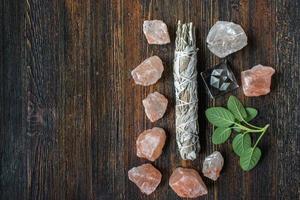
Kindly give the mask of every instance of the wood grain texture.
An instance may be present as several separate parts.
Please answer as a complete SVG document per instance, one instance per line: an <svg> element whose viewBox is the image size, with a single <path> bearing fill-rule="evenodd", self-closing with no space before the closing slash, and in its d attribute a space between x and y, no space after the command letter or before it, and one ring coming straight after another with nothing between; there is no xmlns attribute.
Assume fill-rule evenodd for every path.
<svg viewBox="0 0 300 200"><path fill-rule="evenodd" d="M226 0L210 1L188 0L131 0L24 0L20 1L2 0L0 4L0 51L0 199L90 199L109 200L126 199L130 200L143 199L179 199L168 185L168 180L173 170L179 166L191 167L201 172L203 158L215 150L220 150L225 158L225 165L220 179L216 183L204 178L209 190L209 194L199 199L300 199L300 153L300 115L300 51L299 47L300 33L300 0ZM198 159L192 162L181 160L176 146L175 133L174 93L172 67L174 48L174 43L162 46L148 45L142 31L142 24L145 19L160 19L166 22L173 42L175 38L175 31L177 20L192 21L197 28L196 34L198 50L198 72L202 71L220 62L206 47L205 40L211 26L218 20L232 21L242 25L249 39L249 44L242 50L227 57L240 82L239 72L257 64L271 65L277 70L272 83L272 92L267 96L252 98L245 97L240 89L234 92L246 105L255 107L260 111L255 123L260 124L271 123L270 128L260 144L263 156L258 166L247 174L240 169L237 158L233 153L229 142L222 145L212 145L211 140L212 128L205 120L204 112L207 107L215 105L224 105L229 94L214 101L209 98L199 77L199 114L201 151ZM154 126L159 126L166 130L168 137L164 151L161 157L153 163L163 174L162 182L156 191L149 196L141 194L136 186L128 180L127 171L134 166L147 162L136 157L135 141L139 133ZM157 84L147 87L135 86L130 74L131 70L145 59L153 55L159 55L164 63L165 69L163 76ZM169 104L165 117L153 124L146 118L141 101L152 91L158 91L168 97Z"/></svg>

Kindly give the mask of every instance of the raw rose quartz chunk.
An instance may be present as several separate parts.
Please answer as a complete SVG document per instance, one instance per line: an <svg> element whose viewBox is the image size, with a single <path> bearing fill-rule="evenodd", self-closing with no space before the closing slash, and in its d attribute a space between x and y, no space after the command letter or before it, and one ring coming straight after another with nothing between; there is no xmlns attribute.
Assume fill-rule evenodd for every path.
<svg viewBox="0 0 300 200"><path fill-rule="evenodd" d="M170 39L167 27L165 23L163 21L159 20L145 20L143 24L143 31L149 44L160 44L158 45L170 43Z"/></svg>
<svg viewBox="0 0 300 200"><path fill-rule="evenodd" d="M204 175L205 176L215 181L217 180L223 167L224 161L224 160L220 152L216 151L212 153L212 154L205 158L203 165L203 167L202 171Z"/></svg>
<svg viewBox="0 0 300 200"><path fill-rule="evenodd" d="M154 128L146 130L139 135L137 140L136 142L137 152L137 156L141 158L145 158L151 161L155 161L161 154L166 140L166 135L164 129L156 127L154 127Z"/></svg>
<svg viewBox="0 0 300 200"><path fill-rule="evenodd" d="M164 67L163 68L162 60L157 56L153 56L149 58L148 58L145 60L132 71L131 74L136 84L140 85L147 86L151 85L155 83L161 78Z"/></svg>
<svg viewBox="0 0 300 200"><path fill-rule="evenodd" d="M150 93L142 102L145 109L145 112L147 116L150 120L152 122L154 122L163 117L167 107L168 101L165 97L165 96L157 92L153 92L155 93Z"/></svg>
<svg viewBox="0 0 300 200"><path fill-rule="evenodd" d="M129 179L137 185L141 191L142 192L148 195L155 191L155 190L161 181L162 176L160 172L154 167L150 164L144 164L137 167L134 167L128 171L128 175Z"/></svg>
<svg viewBox="0 0 300 200"><path fill-rule="evenodd" d="M267 66L263 66L259 64L259 65L254 66L252 69L244 71L241 73L242 85L244 93L247 96L259 96L268 94L270 91L271 82L271 78L275 71L272 67Z"/></svg>
<svg viewBox="0 0 300 200"><path fill-rule="evenodd" d="M179 167L179 168L175 169L171 176L169 180L169 184L172 189L177 193L177 195L183 198L195 198L204 195L208 193L207 188L199 174L196 170L192 169L183 168Z"/></svg>

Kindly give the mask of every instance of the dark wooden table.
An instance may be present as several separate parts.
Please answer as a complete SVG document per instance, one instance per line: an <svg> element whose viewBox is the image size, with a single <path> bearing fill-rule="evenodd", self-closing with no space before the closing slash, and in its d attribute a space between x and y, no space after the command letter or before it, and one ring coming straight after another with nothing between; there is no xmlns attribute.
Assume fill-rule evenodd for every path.
<svg viewBox="0 0 300 200"><path fill-rule="evenodd" d="M126 199L134 200L139 199L179 199L168 185L168 179L173 169L179 166L191 167L201 171L203 158L215 150L221 151L225 158L225 165L220 179L214 183L205 178L210 193L200 199L256 199L300 199L300 165L299 161L300 151L300 114L300 51L299 47L300 33L300 0L294 0L250 0L213 1L203 0L146 0L140 1L110 0L2 0L0 6L1 11L0 26L0 120L1 124L0 151L0 197L5 200L12 199L99 199L103 200ZM240 82L239 73L259 63L275 67L276 71L272 84L272 91L269 95L255 98L246 98L240 89L234 92L246 105L258 108L260 115L255 121L259 126L270 122L271 126L260 145L263 155L259 165L253 170L247 173L243 172L238 164L238 159L233 153L229 142L222 145L212 145L211 140L212 128L205 119L204 112L207 107L214 105L225 105L228 95L213 101L208 97L199 77L200 110L199 110L201 130L200 134L202 149L198 159L190 163L180 160L175 141L174 112L174 93L172 67L174 43L162 46L148 45L142 32L142 24L145 19L163 19L168 26L172 41L174 41L177 20L194 22L197 28L198 70L202 71L220 62L206 47L205 40L210 27L218 20L232 21L242 25L249 39L249 43L246 48L228 57L234 71ZM168 138L163 154L154 164L163 174L162 182L156 191L150 196L142 195L135 185L128 180L127 172L130 168L147 162L136 157L135 140L140 131L157 125L167 131ZM137 86L133 83L130 73L135 66L151 55L160 55L166 67L162 79L155 85L148 87ZM153 124L145 116L141 101L152 91L158 91L167 96L170 103L164 118Z"/></svg>

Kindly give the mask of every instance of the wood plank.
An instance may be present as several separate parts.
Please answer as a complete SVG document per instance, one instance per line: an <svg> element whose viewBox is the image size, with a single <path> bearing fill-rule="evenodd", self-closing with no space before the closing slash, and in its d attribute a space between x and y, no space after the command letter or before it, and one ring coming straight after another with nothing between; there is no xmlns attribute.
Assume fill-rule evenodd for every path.
<svg viewBox="0 0 300 200"><path fill-rule="evenodd" d="M67 0L65 3L65 19L64 24L68 26L65 27L65 63L66 69L64 70L65 98L65 109L67 120L65 121L66 125L64 143L62 146L65 148L66 160L66 181L67 185L66 194L68 198L89 199L92 197L92 182L91 178L92 174L91 149L91 120L90 87L90 80L91 56L90 52L91 42L90 37L91 31L90 24L91 14L90 9L91 5L89 1L84 0L80 1L75 1Z"/></svg>
<svg viewBox="0 0 300 200"><path fill-rule="evenodd" d="M90 13L88 1L77 2L69 1L35 1L27 0L26 5L26 62L24 88L26 95L26 130L28 146L25 150L27 151L28 191L28 199L91 199L91 163L90 146L91 142L90 113L90 57L89 22Z"/></svg>
<svg viewBox="0 0 300 200"><path fill-rule="evenodd" d="M1 15L0 24L1 29L0 34L0 178L0 199L25 199L27 195L27 189L26 184L27 180L26 161L26 154L23 149L26 149L22 116L23 105L22 92L22 81L23 51L22 45L23 47L24 42L22 33L24 32L24 21L22 17L24 13L24 6L21 1L15 2L4 0L0 4L0 11Z"/></svg>
<svg viewBox="0 0 300 200"><path fill-rule="evenodd" d="M292 199L299 199L300 193L300 183L298 178L300 175L299 152L300 144L299 130L300 118L299 114L300 106L299 101L300 103L300 70L299 66L300 62L300 48L299 44L300 34L300 1L291 1L281 0L276 2L275 6L276 14L276 25L274 28L276 32L275 49L276 48L274 55L275 59L275 65L278 71L275 81L275 95L270 98L268 117L270 121L274 121L270 134L269 140L272 141L272 146L275 150L276 159L275 163L270 164L270 171L277 174L277 176L272 178L276 181L272 184L273 191L279 198ZM274 154L271 153L265 157L274 162Z"/></svg>
<svg viewBox="0 0 300 200"><path fill-rule="evenodd" d="M125 119L123 114L123 110L125 105L125 99L123 99L124 89L124 83L122 79L124 74L123 69L123 50L122 15L122 6L121 2L115 1L91 1L92 14L92 41L91 52L92 56L91 85L91 106L93 110L91 118L92 132L93 178L93 196L97 199L112 199L116 198L121 199L125 198L125 176L124 164L126 161L126 145L124 127L123 123Z"/></svg>
<svg viewBox="0 0 300 200"><path fill-rule="evenodd" d="M60 69L62 58L60 55L63 51L60 45L62 28L60 25L60 4L56 1L48 1L40 2L29 0L25 2L25 61L23 70L24 78L22 84L24 95L24 122L26 141L26 152L27 188L27 199L50 199L62 197L64 193L58 188L65 188L62 178L58 179L57 176L63 177L61 172L65 168L61 159L63 157L59 144L61 112L59 105L59 99L61 95L61 91L60 87L61 81Z"/></svg>

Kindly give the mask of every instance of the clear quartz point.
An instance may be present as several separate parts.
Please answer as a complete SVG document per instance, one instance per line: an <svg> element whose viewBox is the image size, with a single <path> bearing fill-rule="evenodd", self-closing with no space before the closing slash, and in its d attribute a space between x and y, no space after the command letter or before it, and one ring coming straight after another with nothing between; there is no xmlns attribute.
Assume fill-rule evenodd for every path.
<svg viewBox="0 0 300 200"><path fill-rule="evenodd" d="M203 163L203 166L202 171L203 175L211 179L212 180L216 181L220 175L220 173L223 167L224 161L223 157L220 152L216 151L210 155L206 157Z"/></svg>

